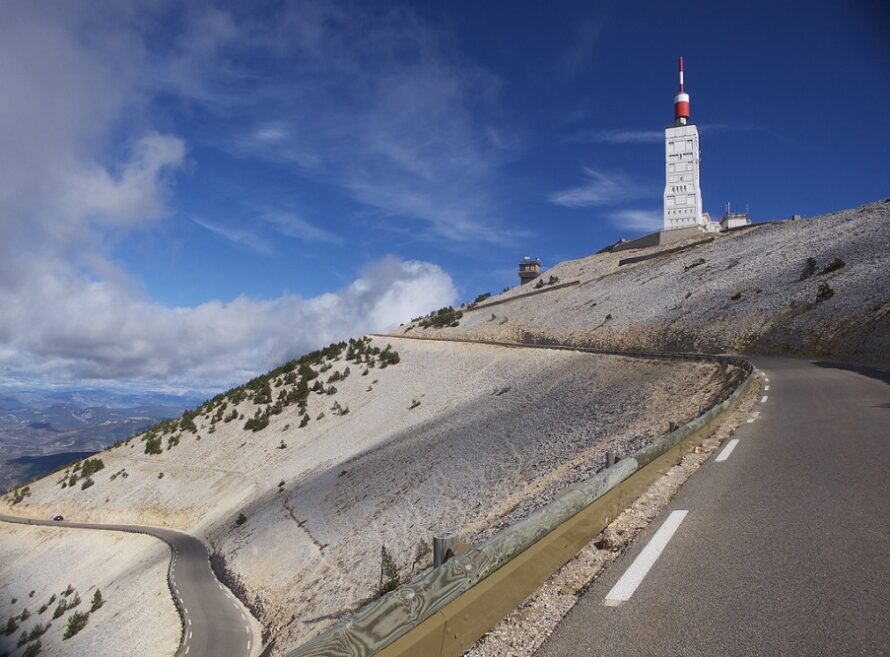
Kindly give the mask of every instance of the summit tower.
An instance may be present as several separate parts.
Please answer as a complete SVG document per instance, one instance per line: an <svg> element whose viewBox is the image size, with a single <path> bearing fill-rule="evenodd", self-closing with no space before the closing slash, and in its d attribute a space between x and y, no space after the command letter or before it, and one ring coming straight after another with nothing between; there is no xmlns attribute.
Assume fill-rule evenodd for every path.
<svg viewBox="0 0 890 657"><path fill-rule="evenodd" d="M679 90L674 99L675 124L665 129L665 148L666 180L664 196L663 230L697 227L707 230L713 230L710 220L702 211L702 197L700 183L700 160L699 137L696 125L690 122L690 111L689 96L684 89L684 61L679 57Z"/></svg>

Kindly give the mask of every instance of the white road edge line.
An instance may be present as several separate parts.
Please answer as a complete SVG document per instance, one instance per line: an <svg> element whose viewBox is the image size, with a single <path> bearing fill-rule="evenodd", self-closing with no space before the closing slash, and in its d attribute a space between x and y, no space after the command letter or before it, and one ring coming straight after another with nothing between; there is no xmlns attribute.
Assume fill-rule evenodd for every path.
<svg viewBox="0 0 890 657"><path fill-rule="evenodd" d="M717 462L722 462L727 460L739 442L739 439L731 439L720 453L715 460Z"/></svg>
<svg viewBox="0 0 890 657"><path fill-rule="evenodd" d="M190 645L187 645L186 647L185 654L189 654L188 653L190 649Z"/></svg>
<svg viewBox="0 0 890 657"><path fill-rule="evenodd" d="M764 395L761 400L761 403L765 403L768 399L768 395Z"/></svg>
<svg viewBox="0 0 890 657"><path fill-rule="evenodd" d="M604 602L605 606L617 606L630 599L660 555L688 513L688 510L676 510L671 512L664 522L623 575L606 596Z"/></svg>

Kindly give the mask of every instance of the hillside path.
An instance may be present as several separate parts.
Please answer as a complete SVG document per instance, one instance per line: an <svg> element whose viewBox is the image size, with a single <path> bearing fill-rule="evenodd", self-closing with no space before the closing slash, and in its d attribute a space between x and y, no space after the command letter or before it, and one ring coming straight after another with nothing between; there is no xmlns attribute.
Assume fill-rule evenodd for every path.
<svg viewBox="0 0 890 657"><path fill-rule="evenodd" d="M751 358L769 380L758 405L727 443L682 487L673 501L586 593L538 652L537 657L630 656L867 656L890 655L890 384L886 376L800 360Z"/></svg>
<svg viewBox="0 0 890 657"><path fill-rule="evenodd" d="M55 528L103 530L147 534L164 541L171 547L171 558L168 578L171 590L176 600L184 626L184 638L176 655L192 657L248 657L254 650L252 633L246 613L230 591L219 582L210 567L208 550L200 540L188 534L165 528L146 526L55 521L0 515L0 521L22 524L50 526Z"/></svg>

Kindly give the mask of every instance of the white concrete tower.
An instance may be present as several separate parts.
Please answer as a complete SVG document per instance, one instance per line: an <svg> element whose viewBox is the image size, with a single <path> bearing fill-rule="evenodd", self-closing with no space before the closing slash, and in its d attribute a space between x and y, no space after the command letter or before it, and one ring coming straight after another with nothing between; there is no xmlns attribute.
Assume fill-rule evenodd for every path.
<svg viewBox="0 0 890 657"><path fill-rule="evenodd" d="M696 126L689 122L689 97L684 90L684 74L683 57L679 58L679 91L675 98L675 125L665 128L666 183L664 193L664 230L668 230L693 227L709 228L710 222L703 215L699 168L700 164L699 136Z"/></svg>

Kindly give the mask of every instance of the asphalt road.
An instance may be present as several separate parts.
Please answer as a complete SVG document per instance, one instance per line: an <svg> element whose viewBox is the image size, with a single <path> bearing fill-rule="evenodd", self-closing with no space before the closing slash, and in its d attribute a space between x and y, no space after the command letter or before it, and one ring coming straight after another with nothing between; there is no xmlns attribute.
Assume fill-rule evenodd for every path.
<svg viewBox="0 0 890 657"><path fill-rule="evenodd" d="M118 531L148 534L166 542L171 547L171 563L168 575L171 589L179 607L185 628L184 639L178 654L190 657L248 657L253 647L253 639L249 622L242 607L229 590L218 581L210 568L208 551L201 541L190 535L170 529L145 526L85 523L31 519L0 515L0 521L22 524L43 525L59 528L71 528Z"/></svg>
<svg viewBox="0 0 890 657"><path fill-rule="evenodd" d="M538 652L538 657L625 656L863 656L890 655L890 386L887 379L798 360L754 358L770 382L754 410L733 437L738 440L724 460L718 461L729 441L683 487L661 515L580 599L577 605ZM668 525L680 524L634 592L626 601L607 600L620 578L625 585L643 561L636 558L669 517Z"/></svg>

